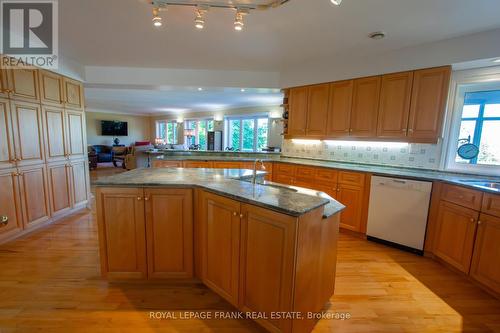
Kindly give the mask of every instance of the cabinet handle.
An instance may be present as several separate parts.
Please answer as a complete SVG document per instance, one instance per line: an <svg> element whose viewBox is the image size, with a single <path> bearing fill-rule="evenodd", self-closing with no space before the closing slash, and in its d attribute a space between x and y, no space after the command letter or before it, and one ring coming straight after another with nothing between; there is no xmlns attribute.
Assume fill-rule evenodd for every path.
<svg viewBox="0 0 500 333"><path fill-rule="evenodd" d="M141 197L137 197L137 200L140 201L143 199Z"/></svg>
<svg viewBox="0 0 500 333"><path fill-rule="evenodd" d="M401 130L403 131L401 132L407 132L407 129L405 128Z"/></svg>
<svg viewBox="0 0 500 333"><path fill-rule="evenodd" d="M475 219L474 218L470 218L470 222L474 223L475 221Z"/></svg>
<svg viewBox="0 0 500 333"><path fill-rule="evenodd" d="M336 191L339 192L340 192L340 188L337 188Z"/></svg>
<svg viewBox="0 0 500 333"><path fill-rule="evenodd" d="M233 212L233 216L237 216L239 214L237 212Z"/></svg>
<svg viewBox="0 0 500 333"><path fill-rule="evenodd" d="M409 132L413 132L413 129L408 129Z"/></svg>
<svg viewBox="0 0 500 333"><path fill-rule="evenodd" d="M244 216L244 214L240 214L239 217L242 219Z"/></svg>
<svg viewBox="0 0 500 333"><path fill-rule="evenodd" d="M149 201L149 197L145 197L144 199L145 201Z"/></svg>
<svg viewBox="0 0 500 333"><path fill-rule="evenodd" d="M2 215L0 221L0 226L6 226L8 224L9 220L8 216L4 215Z"/></svg>
<svg viewBox="0 0 500 333"><path fill-rule="evenodd" d="M482 224L482 221L478 221L477 224L480 225Z"/></svg>

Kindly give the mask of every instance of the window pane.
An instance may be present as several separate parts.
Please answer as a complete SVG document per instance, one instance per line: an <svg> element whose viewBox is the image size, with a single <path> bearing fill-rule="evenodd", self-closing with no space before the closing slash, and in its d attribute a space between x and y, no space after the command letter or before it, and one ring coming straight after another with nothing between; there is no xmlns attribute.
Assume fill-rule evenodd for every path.
<svg viewBox="0 0 500 333"><path fill-rule="evenodd" d="M207 130L210 131L214 131L214 121L212 120L208 120L207 123Z"/></svg>
<svg viewBox="0 0 500 333"><path fill-rule="evenodd" d="M159 138L165 139L166 137L166 126L165 122L160 122L158 125L158 134L157 134Z"/></svg>
<svg viewBox="0 0 500 333"><path fill-rule="evenodd" d="M484 117L500 117L500 104L486 104L485 106L484 113Z"/></svg>
<svg viewBox="0 0 500 333"><path fill-rule="evenodd" d="M255 124L254 119L244 119L242 122L243 129L242 144L242 150L245 151L253 151L254 149L254 130Z"/></svg>
<svg viewBox="0 0 500 333"><path fill-rule="evenodd" d="M474 133L476 124L476 120L465 120L461 122L459 140L457 148L462 145L468 142L466 142L467 139L469 143L474 143ZM456 162L463 163L470 163L470 160L468 160L462 159L457 153L456 158Z"/></svg>
<svg viewBox="0 0 500 333"><path fill-rule="evenodd" d="M239 139L240 141L240 134L241 130L240 125L240 120L230 120L229 123L229 138L228 147L230 148L234 148L235 150L239 150L240 146Z"/></svg>
<svg viewBox="0 0 500 333"><path fill-rule="evenodd" d="M262 118L257 120L257 149L258 151L262 151L262 149L267 147L268 135L268 119L266 118Z"/></svg>
<svg viewBox="0 0 500 333"><path fill-rule="evenodd" d="M207 145L207 127L206 129L207 122L205 121L199 121L198 124L198 134L199 138L198 142L202 149L206 149Z"/></svg>
<svg viewBox="0 0 500 333"><path fill-rule="evenodd" d="M462 114L462 118L476 118L479 116L480 106L481 105L475 104L473 105L464 105Z"/></svg>
<svg viewBox="0 0 500 333"><path fill-rule="evenodd" d="M482 133L481 137L480 152L478 158L478 164L489 165L500 165L500 145L498 144L500 140L500 120L491 121L485 121L483 125Z"/></svg>

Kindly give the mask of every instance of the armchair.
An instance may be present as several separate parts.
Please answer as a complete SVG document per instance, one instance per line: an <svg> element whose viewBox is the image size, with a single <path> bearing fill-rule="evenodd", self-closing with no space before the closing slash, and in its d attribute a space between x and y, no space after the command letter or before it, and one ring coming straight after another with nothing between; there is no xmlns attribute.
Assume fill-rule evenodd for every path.
<svg viewBox="0 0 500 333"><path fill-rule="evenodd" d="M101 145L92 145L93 149L97 155L97 161L98 163L102 163L113 162L113 156L114 154L111 146Z"/></svg>

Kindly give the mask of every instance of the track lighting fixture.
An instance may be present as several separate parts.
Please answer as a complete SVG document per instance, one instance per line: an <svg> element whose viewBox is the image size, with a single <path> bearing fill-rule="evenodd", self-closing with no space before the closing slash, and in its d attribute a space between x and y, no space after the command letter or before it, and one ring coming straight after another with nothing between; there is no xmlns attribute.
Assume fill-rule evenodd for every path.
<svg viewBox="0 0 500 333"><path fill-rule="evenodd" d="M243 16L249 13L248 9L246 9L238 8L236 14L234 24L234 29L237 31L239 31L243 30L244 24L243 20Z"/></svg>
<svg viewBox="0 0 500 333"><path fill-rule="evenodd" d="M205 13L208 11L209 7L203 6L199 6L196 8L195 27L198 29L203 29L204 27L205 21L204 16L205 18Z"/></svg>
<svg viewBox="0 0 500 333"><path fill-rule="evenodd" d="M333 4L338 6L341 5L342 0L330 0L332 3Z"/></svg>
<svg viewBox="0 0 500 333"><path fill-rule="evenodd" d="M160 9L158 7L154 7L153 10L153 16L152 21L154 26L159 28L160 27L162 26L162 19L159 15L159 13Z"/></svg>

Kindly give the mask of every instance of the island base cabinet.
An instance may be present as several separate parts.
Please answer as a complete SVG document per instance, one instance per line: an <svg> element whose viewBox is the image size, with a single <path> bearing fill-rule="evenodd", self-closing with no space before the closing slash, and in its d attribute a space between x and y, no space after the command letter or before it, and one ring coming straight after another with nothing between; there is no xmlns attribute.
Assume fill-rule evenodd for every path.
<svg viewBox="0 0 500 333"><path fill-rule="evenodd" d="M193 278L193 228L192 191L180 189L146 189L144 195L145 199L146 215L147 257L148 265L148 276L150 279L187 278Z"/></svg>
<svg viewBox="0 0 500 333"><path fill-rule="evenodd" d="M483 284L498 295L500 295L500 218L491 216L486 214L481 214L478 226L474 252L470 274L472 278Z"/></svg>
<svg viewBox="0 0 500 333"><path fill-rule="evenodd" d="M241 250L240 293L240 309L245 312L266 313L268 320L257 320L261 325L273 332L291 332L292 323L291 319L285 320L272 319L271 313L279 311L288 312L292 311L294 266L295 256L296 218L270 211L262 208L246 204L242 205Z"/></svg>

